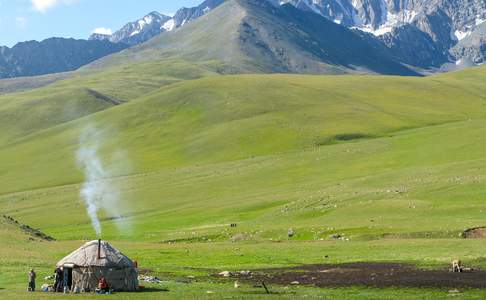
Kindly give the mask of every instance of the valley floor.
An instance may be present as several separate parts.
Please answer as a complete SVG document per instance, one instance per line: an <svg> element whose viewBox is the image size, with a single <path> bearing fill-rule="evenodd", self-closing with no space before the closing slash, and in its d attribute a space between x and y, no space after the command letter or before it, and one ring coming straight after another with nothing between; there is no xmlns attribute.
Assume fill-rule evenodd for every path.
<svg viewBox="0 0 486 300"><path fill-rule="evenodd" d="M219 272L226 270L234 271L251 270L261 273L262 269L320 263L344 263L358 261L400 261L415 264L426 270L447 269L450 256L461 255L468 266L486 266L481 249L486 246L486 242L477 240L460 242L454 239L412 239L410 240L390 240L351 242L338 241L302 242L285 241L280 243L268 242L171 244L128 242L113 242L134 258L140 259L140 269L151 269L150 273L162 279L161 283L140 283L146 286L146 291L137 293L120 293L110 296L80 295L57 295L38 292L31 294L26 291L26 273L33 265L38 273L38 286L46 282L43 278L51 274L54 264L61 254L68 252L81 243L76 241L64 242L27 242L2 248L0 271L0 299L44 299L75 298L86 299L105 297L116 299L226 299L281 298L370 299L448 299L452 296L457 296L462 299L485 299L486 290L465 287L419 288L357 286L320 288L310 285L274 284L269 280L266 284L272 294L267 295L259 282L240 280L241 288L234 289L235 279L216 276ZM458 274L458 282L469 274Z"/></svg>

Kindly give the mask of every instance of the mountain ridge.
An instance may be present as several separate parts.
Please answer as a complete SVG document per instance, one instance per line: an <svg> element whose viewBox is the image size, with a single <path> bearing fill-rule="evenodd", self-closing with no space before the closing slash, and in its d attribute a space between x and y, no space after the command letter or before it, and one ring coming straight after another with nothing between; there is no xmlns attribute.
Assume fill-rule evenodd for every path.
<svg viewBox="0 0 486 300"><path fill-rule="evenodd" d="M176 12L173 17L168 16L155 11L148 14L142 18L128 23L111 35L94 33L88 38L91 40L108 40L115 43L122 42L133 46L144 42L164 32L171 31L184 25L204 15L221 4L226 0L206 0L197 6L189 8L183 7Z"/></svg>
<svg viewBox="0 0 486 300"><path fill-rule="evenodd" d="M89 38L89 40L107 40L114 43L124 43L130 45L134 45L142 43L167 30L164 27L171 17L162 14L155 11L153 11L142 18L138 20L128 23L111 35L94 33Z"/></svg>
<svg viewBox="0 0 486 300"><path fill-rule="evenodd" d="M71 38L50 38L40 42L34 41L21 42L11 48L7 47L0 47L0 78L9 78L50 74L75 70L102 57L127 48L127 45L120 43L112 43L108 41L96 41L78 40Z"/></svg>
<svg viewBox="0 0 486 300"><path fill-rule="evenodd" d="M486 42L482 39L478 39L478 35L484 37L486 33L478 29L486 20L486 2L482 0L472 0L465 3L458 0L417 0L413 1L401 0L260 0L269 2L276 7L289 4L301 10L318 14L336 23L351 29L357 29L371 34L385 44L396 57L406 64L429 71L439 70L443 65L467 59L476 64L482 64L486 59ZM196 7L180 9L172 19L167 22L171 25L161 24L159 31L153 31L140 41L144 42L161 33L179 28L193 21L222 4L225 0L209 0ZM99 36L93 35L92 38L104 39L108 38L112 40L113 36ZM473 40L466 38L472 35L477 37ZM134 33L126 32L126 36Z"/></svg>
<svg viewBox="0 0 486 300"><path fill-rule="evenodd" d="M347 29L320 16L297 9L290 5L275 7L270 2L253 0L229 0L222 5L187 25L176 30L162 34L142 44L130 48L118 54L102 59L95 65L116 64L128 60L139 60L181 58L191 61L216 60L231 64L240 72L247 73L253 72L331 74L358 73L375 73L401 75L418 75L395 59L385 46L367 34ZM206 28L213 28L209 32Z"/></svg>
<svg viewBox="0 0 486 300"><path fill-rule="evenodd" d="M356 33L342 39L350 38L346 47L341 43L342 53L351 52L348 48L356 46L356 36L376 51L381 52L387 60L392 60L406 68L425 74L441 71L446 71L484 63L486 59L486 0L470 0L466 3L458 0L435 0L431 1L419 0L308 0L261 0L254 3L268 7L268 2L276 8L289 11L289 5L297 9L290 12L295 16L287 17L289 23L292 18L299 19L301 31L308 34L312 31L307 42L300 42L299 52L292 56L308 57L297 62L293 58L285 57L285 53L297 51L283 47L279 49L256 49L279 41L267 41L247 49L246 56L264 55L260 60L268 63L275 62L276 66L250 66L243 71L299 72L322 73L322 62L328 63L327 70L332 70L332 74L346 73L342 68L359 72L368 72L370 67L360 70L361 66L357 65L353 55L348 55L348 62L342 59L310 58L309 56L324 56L319 45L325 43L330 46L324 38L328 34L327 30L341 30L328 24L322 26L319 33L315 28L303 28L315 22L314 14ZM107 55L148 42L162 34L173 32L185 27L231 0L206 0L197 6L189 8L181 8L172 17L153 11L142 18L128 23L112 35L92 34L89 38L89 43L78 41L78 47L70 39L58 40L57 44L50 43L52 48L47 49L50 39L40 42L28 42L20 43L12 48L0 47L0 78L41 75L74 70ZM254 30L254 25L236 32L241 38L246 30ZM218 31L217 27L201 28L207 31L206 36L210 36L212 31ZM192 47L196 47L203 57L207 57L204 50L193 42ZM40 51L40 58L32 59L34 51ZM255 37L261 40L270 38L268 31L265 36ZM87 49L86 53L80 52L81 44ZM215 47L201 40L199 44L204 44L208 47ZM218 55L220 57L231 57L232 53ZM61 61L55 60L49 52L54 53ZM303 20L301 12L305 12L307 20ZM256 59L246 59L251 65ZM13 48L22 50L17 55ZM374 69L380 70L379 61ZM288 35L280 29L280 35ZM165 53L165 57L171 57L170 53ZM175 40L172 35L167 41ZM187 48L181 52L191 52ZM218 42L225 43L222 38Z"/></svg>
<svg viewBox="0 0 486 300"><path fill-rule="evenodd" d="M348 0L283 0L278 3L289 3L301 9L314 12L342 25L371 33L386 43L388 47L399 54L407 53L401 58L406 62L422 68L438 68L443 64L468 58L478 64L486 60L485 43L468 43L465 47L474 48L472 55L467 53L454 51L453 47L475 32L478 27L486 21L486 0L470 0L466 1L454 0ZM411 59L410 54L416 55L418 59ZM431 63L427 63L427 57L432 58Z"/></svg>

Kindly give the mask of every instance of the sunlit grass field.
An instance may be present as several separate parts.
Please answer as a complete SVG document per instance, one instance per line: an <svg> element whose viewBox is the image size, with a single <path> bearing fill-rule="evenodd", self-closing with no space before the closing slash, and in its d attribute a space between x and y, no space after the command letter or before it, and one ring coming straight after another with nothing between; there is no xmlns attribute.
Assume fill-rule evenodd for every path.
<svg viewBox="0 0 486 300"><path fill-rule="evenodd" d="M101 156L108 163L116 151L123 150L129 158L109 181L121 191L123 220L113 221L109 212L102 213L103 237L165 281L155 287L167 289L143 293L113 295L117 299L205 298L231 298L264 297L262 290L249 285L234 290L233 283L211 276L225 270L240 270L312 264L370 261L389 261L411 263L424 268L447 268L453 259L459 258L467 265L485 267L483 239L461 239L460 234L467 228L486 226L486 84L486 67L425 78L365 76L255 75L221 76L218 63L210 62L195 66L162 61L148 66L122 66L103 71L81 70L68 78L41 88L0 95L0 215L9 215L56 238L56 242L29 241L28 237L12 224L0 223L0 298L30 298L26 291L26 274L32 266L39 270L39 286L58 260L81 245L83 241L96 238L79 195L83 175L76 166L75 154L83 128L94 124L104 135ZM351 288L327 289L274 286L275 297L320 297L350 299L426 299L449 298L449 290ZM87 88L124 102L116 107L94 96ZM462 297L482 299L486 294L478 290L464 290ZM179 282L188 276L195 276L198 281L190 284ZM293 229L297 235L288 239L288 229ZM35 297L63 297L38 293ZM337 234L345 238L339 241L331 237ZM186 72L175 73L186 65Z"/></svg>

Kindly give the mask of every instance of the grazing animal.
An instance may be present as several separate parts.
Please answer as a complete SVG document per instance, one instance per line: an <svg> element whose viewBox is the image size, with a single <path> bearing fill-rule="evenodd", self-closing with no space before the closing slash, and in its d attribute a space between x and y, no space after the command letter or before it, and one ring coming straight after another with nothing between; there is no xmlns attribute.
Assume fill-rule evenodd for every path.
<svg viewBox="0 0 486 300"><path fill-rule="evenodd" d="M461 265L461 261L459 260L453 260L452 265L452 272L457 273L459 273L463 271L463 269Z"/></svg>

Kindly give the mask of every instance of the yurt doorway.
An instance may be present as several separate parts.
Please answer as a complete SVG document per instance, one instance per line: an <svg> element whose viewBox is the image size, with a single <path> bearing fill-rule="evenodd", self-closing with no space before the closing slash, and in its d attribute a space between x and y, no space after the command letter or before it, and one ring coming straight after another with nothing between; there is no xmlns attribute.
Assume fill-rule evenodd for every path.
<svg viewBox="0 0 486 300"><path fill-rule="evenodd" d="M73 272L73 267L75 266L68 264L67 264L63 266L63 285L65 288L66 286L68 290L71 290L72 286Z"/></svg>

